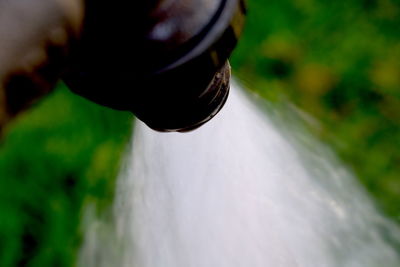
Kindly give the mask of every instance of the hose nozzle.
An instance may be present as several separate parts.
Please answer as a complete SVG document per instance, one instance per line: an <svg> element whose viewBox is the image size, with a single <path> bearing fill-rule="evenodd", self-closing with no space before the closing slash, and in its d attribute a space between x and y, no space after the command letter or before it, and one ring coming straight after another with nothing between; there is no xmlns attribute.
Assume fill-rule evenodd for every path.
<svg viewBox="0 0 400 267"><path fill-rule="evenodd" d="M99 0L89 1L82 37L64 80L73 91L95 102L115 109L132 111L136 116L150 127L159 131L188 131L198 127L215 116L225 103L229 90L230 68L228 58L236 44L243 25L245 9L243 0L162 0L156 1L142 9L143 13L132 19L135 8L131 1L121 1L118 6L110 6L109 1Z"/></svg>

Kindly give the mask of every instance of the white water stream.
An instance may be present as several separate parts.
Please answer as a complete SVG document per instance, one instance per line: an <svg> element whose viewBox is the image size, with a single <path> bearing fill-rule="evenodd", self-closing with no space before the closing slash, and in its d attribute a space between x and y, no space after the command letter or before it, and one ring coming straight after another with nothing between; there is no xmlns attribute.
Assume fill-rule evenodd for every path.
<svg viewBox="0 0 400 267"><path fill-rule="evenodd" d="M218 116L199 129L190 133L160 133L152 131L140 122L136 124L130 153L118 181L115 206L113 212L114 222L108 223L99 220L89 224L79 264L86 267L389 267L400 266L399 253L395 248L400 236L397 228L379 214L355 179L325 147L309 137L293 117L283 115L268 106L264 112L234 84L227 104Z"/></svg>

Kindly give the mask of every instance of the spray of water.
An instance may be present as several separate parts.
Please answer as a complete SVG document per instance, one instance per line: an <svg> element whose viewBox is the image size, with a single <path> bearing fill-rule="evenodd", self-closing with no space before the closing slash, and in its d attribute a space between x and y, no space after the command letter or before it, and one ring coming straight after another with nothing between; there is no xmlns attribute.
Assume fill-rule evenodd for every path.
<svg viewBox="0 0 400 267"><path fill-rule="evenodd" d="M88 230L80 261L81 266L152 267L350 267L400 266L400 261L395 247L399 239L397 228L380 215L352 176L331 154L325 147L309 137L295 121L297 117L288 116L268 106L265 113L234 84L227 105L217 117L206 125L191 133L156 133L139 122L135 126L131 152L119 177L112 223L92 222Z"/></svg>

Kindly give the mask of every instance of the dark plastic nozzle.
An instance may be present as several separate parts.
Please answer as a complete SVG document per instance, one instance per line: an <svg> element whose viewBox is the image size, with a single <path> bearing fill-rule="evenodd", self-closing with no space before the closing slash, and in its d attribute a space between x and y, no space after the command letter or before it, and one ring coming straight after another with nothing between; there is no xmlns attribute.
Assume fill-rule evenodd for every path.
<svg viewBox="0 0 400 267"><path fill-rule="evenodd" d="M82 37L64 80L74 92L100 104L116 109L132 111L135 115L153 129L160 131L186 131L196 128L211 119L222 107L226 100L229 89L230 68L227 59L235 46L243 25L245 8L242 0L170 0L150 1L139 9L141 14L133 14L138 4L131 1L121 1L117 4L102 0L89 0L86 8L87 12Z"/></svg>

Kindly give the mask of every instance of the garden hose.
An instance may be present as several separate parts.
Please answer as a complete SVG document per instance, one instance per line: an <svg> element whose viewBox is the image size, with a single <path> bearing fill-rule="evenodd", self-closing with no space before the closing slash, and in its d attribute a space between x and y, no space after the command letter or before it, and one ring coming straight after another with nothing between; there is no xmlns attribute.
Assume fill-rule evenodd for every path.
<svg viewBox="0 0 400 267"><path fill-rule="evenodd" d="M103 0L30 0L12 1L0 0L0 74L0 103L5 120L26 107L36 98L44 94L53 88L58 79L62 78L72 91L99 104L120 110L130 111L152 128L161 131L186 131L196 128L212 118L222 107L226 100L229 90L230 68L227 60L236 44L243 27L245 8L243 0L154 0L136 2L124 0L110 2ZM10 25L18 30L6 30ZM10 8L2 10L2 5ZM14 20L6 13L14 15Z"/></svg>

